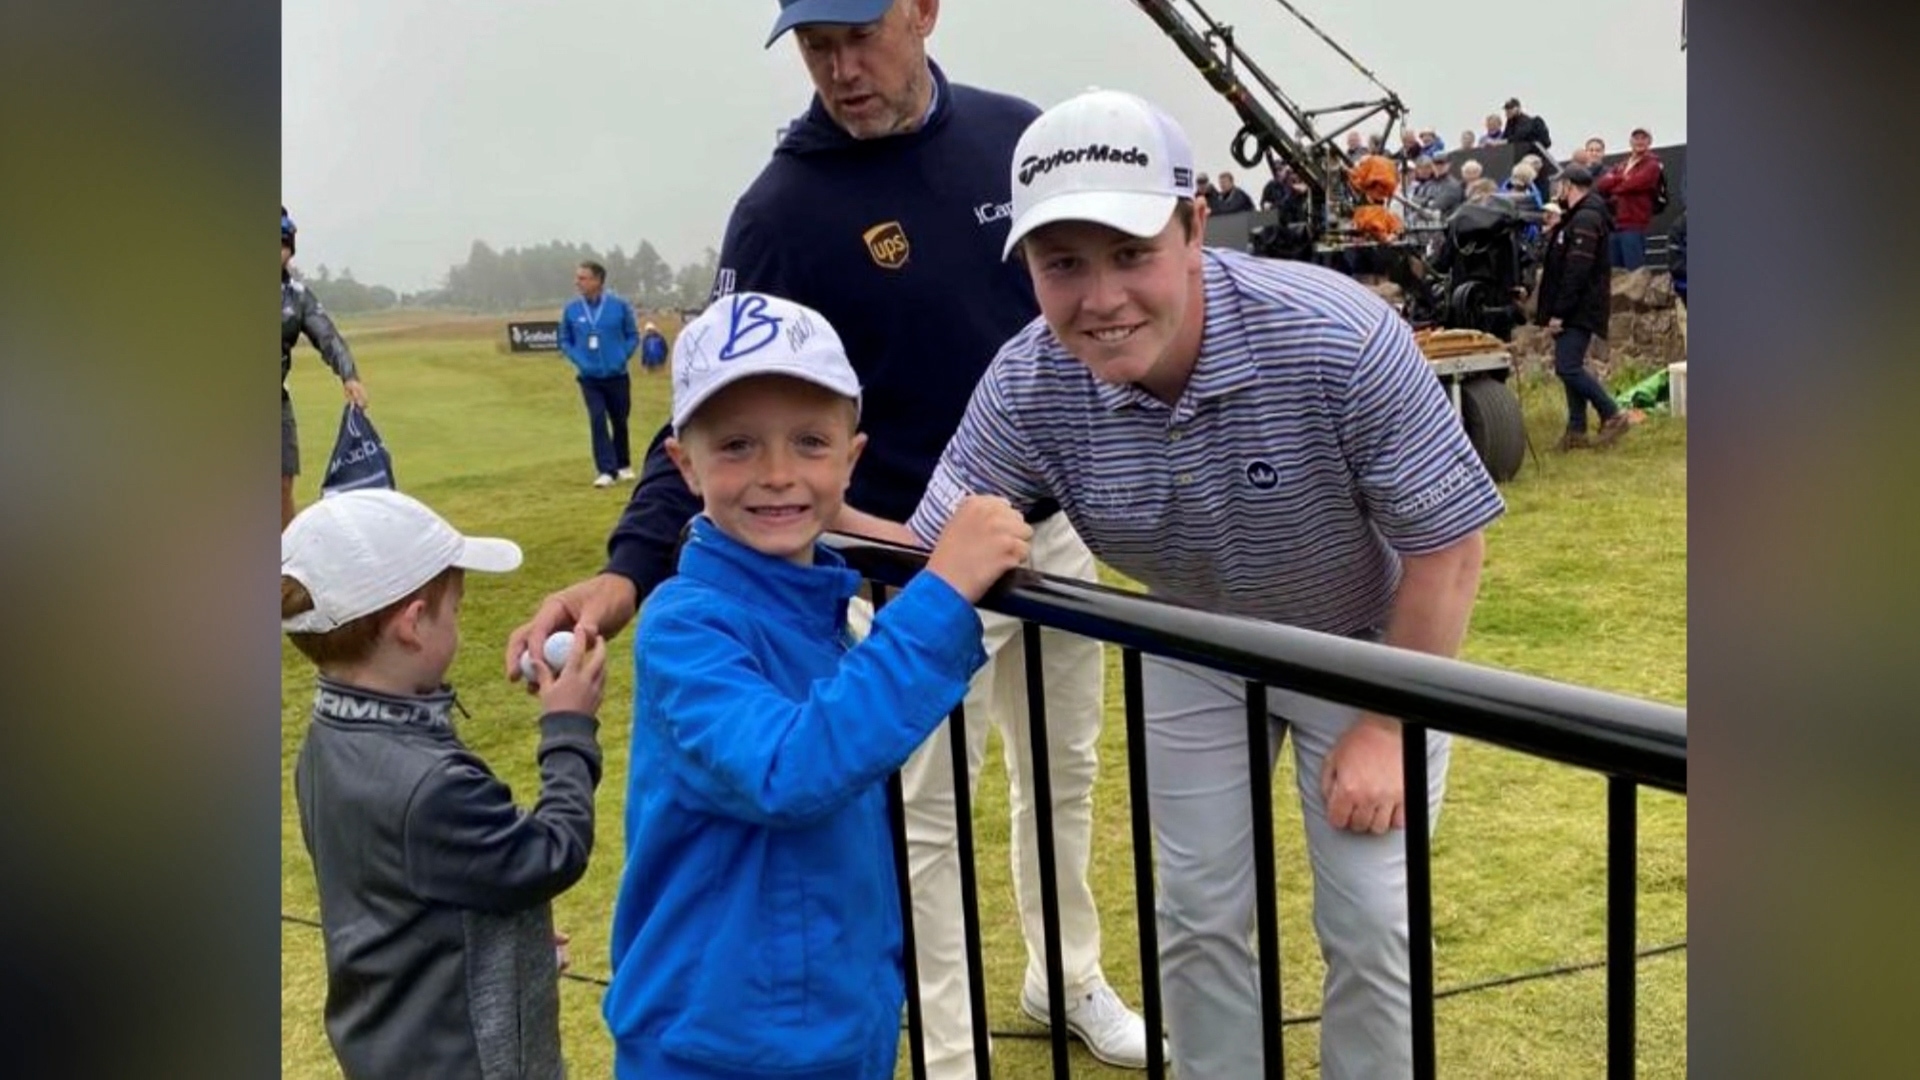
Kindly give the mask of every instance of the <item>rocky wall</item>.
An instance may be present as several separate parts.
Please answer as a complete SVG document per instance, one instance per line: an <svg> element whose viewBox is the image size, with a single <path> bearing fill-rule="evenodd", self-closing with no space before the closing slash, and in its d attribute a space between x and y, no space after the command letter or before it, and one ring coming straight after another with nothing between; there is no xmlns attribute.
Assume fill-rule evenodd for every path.
<svg viewBox="0 0 1920 1080"><path fill-rule="evenodd" d="M1602 379L1620 367L1650 370L1686 359L1684 321L1675 300L1670 277L1663 271L1644 268L1632 271L1614 271L1611 287L1611 310L1608 340L1596 341L1588 359ZM1543 328L1529 326L1516 331L1511 346L1517 363L1524 370L1551 370L1551 338Z"/></svg>

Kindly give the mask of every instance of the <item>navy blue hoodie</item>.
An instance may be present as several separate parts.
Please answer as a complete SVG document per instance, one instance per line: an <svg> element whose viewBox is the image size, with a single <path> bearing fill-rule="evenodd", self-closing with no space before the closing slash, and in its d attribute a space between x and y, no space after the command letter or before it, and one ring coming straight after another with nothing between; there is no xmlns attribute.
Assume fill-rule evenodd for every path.
<svg viewBox="0 0 1920 1080"><path fill-rule="evenodd" d="M935 64L936 101L927 122L911 133L858 141L832 121L817 97L734 208L721 250L715 297L736 291L763 291L804 304L822 313L841 336L864 390L861 426L869 438L848 492L849 505L887 519L904 522L917 506L941 452L954 432L979 379L1000 346L1039 314L1024 265L1001 257L1009 226L1011 164L1018 139L1040 110L1022 99L949 83ZM609 541L608 570L633 579L641 602L674 570L673 553L684 525L702 508L663 451L664 427L648 451L642 477Z"/></svg>

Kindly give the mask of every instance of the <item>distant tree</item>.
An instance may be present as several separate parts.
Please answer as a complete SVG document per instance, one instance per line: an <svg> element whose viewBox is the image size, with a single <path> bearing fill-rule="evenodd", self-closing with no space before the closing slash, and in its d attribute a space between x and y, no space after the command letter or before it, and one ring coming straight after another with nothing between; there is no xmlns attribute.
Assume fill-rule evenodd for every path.
<svg viewBox="0 0 1920 1080"><path fill-rule="evenodd" d="M500 268L500 256L484 241L475 239L464 263L450 269L444 292L450 304L480 308L493 308Z"/></svg>
<svg viewBox="0 0 1920 1080"><path fill-rule="evenodd" d="M359 282L350 268L344 268L337 277L326 273L326 269L323 265L307 284L331 310L339 314L350 314L391 308L399 302L394 291L384 286L370 286Z"/></svg>
<svg viewBox="0 0 1920 1080"><path fill-rule="evenodd" d="M692 309L705 307L711 295L718 268L718 255L715 249L707 247L702 259L683 266L676 275L675 301L677 307Z"/></svg>
<svg viewBox="0 0 1920 1080"><path fill-rule="evenodd" d="M675 272L644 239L630 257L618 245L604 256L592 245L555 240L533 246L496 251L483 241L475 239L465 262L448 268L443 288L419 294L419 303L494 311L516 311L561 306L574 295L574 274L580 262L597 261L608 269L608 287L644 308L704 305L717 265L717 252L707 248L704 258Z"/></svg>
<svg viewBox="0 0 1920 1080"><path fill-rule="evenodd" d="M656 309L674 306L676 289L674 269L663 259L649 241L642 239L631 260L631 270L634 287L633 299L643 308Z"/></svg>
<svg viewBox="0 0 1920 1080"><path fill-rule="evenodd" d="M631 292L631 264L630 259L618 244L602 260L608 271L607 287L631 301L635 299Z"/></svg>

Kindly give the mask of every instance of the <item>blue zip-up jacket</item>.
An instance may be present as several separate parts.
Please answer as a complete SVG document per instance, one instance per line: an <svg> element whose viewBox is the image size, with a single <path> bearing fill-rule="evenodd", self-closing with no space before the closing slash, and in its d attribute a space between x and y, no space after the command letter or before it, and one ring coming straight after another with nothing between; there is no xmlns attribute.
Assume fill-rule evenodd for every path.
<svg viewBox="0 0 1920 1080"><path fill-rule="evenodd" d="M900 911L884 782L962 700L972 674L985 662L979 619L970 605L938 576L922 572L878 611L868 638L850 646L845 611L861 580L834 551L818 545L811 568L765 556L731 539L704 516L695 519L675 577L662 584L642 612L635 643L636 689L626 810L626 861L612 925L612 976L602 1009L616 1044L616 1075L647 1080L891 1080L904 990Z"/></svg>
<svg viewBox="0 0 1920 1080"><path fill-rule="evenodd" d="M911 133L857 141L834 123L817 98L734 208L720 252L715 294L760 290L818 310L837 331L864 389L861 427L869 438L846 498L850 506L899 522L912 515L978 381L1000 346L1040 314L1024 264L1001 256L1009 225L1013 155L1019 137L1040 111L1022 99L950 83L935 64L936 101L926 123ZM633 579L641 602L673 570L672 553L684 524L701 509L663 449L664 427L648 450L641 479L609 541L608 570ZM1058 509L1049 502L1029 514L1036 521Z"/></svg>
<svg viewBox="0 0 1920 1080"><path fill-rule="evenodd" d="M560 320L558 337L560 349L574 365L580 378L606 378L625 374L629 361L639 344L639 334L633 310L625 300L604 290L599 304L590 307L582 297L576 297L564 307ZM590 348L588 343L597 336L597 348Z"/></svg>
<svg viewBox="0 0 1920 1080"><path fill-rule="evenodd" d="M644 367L654 367L666 362L668 355L668 344L663 334L656 330L645 332L642 342L642 362Z"/></svg>

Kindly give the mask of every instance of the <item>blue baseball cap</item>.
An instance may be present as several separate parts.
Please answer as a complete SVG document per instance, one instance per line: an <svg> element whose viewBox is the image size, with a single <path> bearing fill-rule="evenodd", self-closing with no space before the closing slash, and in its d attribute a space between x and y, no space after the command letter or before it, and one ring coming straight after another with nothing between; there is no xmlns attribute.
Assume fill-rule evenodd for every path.
<svg viewBox="0 0 1920 1080"><path fill-rule="evenodd" d="M781 12L766 42L768 48L783 34L799 25L816 24L858 25L878 21L893 5L894 0L780 0Z"/></svg>

